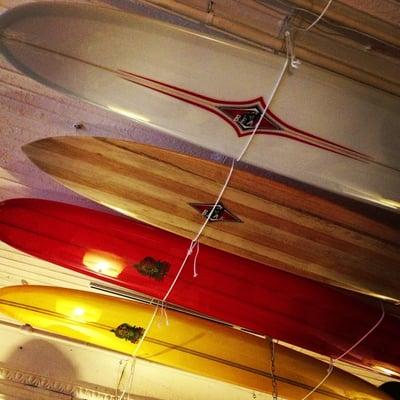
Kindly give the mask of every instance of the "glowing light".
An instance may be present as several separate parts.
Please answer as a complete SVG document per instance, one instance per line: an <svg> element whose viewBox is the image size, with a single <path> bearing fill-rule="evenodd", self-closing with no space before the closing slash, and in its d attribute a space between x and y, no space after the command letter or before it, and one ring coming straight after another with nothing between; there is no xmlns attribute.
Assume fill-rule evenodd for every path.
<svg viewBox="0 0 400 400"><path fill-rule="evenodd" d="M149 123L150 121L151 120L139 114L134 113L130 111L117 107L109 105L108 104L107 108L119 114L123 115L127 117L138 121L141 122Z"/></svg>
<svg viewBox="0 0 400 400"><path fill-rule="evenodd" d="M98 270L101 273L105 273L109 268L110 270L110 264L106 261L99 261L96 266Z"/></svg>
<svg viewBox="0 0 400 400"><path fill-rule="evenodd" d="M355 190L351 189L349 190L343 190L343 193L349 195L353 197L354 196L379 205L394 209L400 209L400 203L394 200L387 199L375 194L370 194L366 192L359 190Z"/></svg>
<svg viewBox="0 0 400 400"><path fill-rule="evenodd" d="M398 376L399 374L397 372L385 367L379 366L374 366L374 369L387 375L394 376Z"/></svg>
<svg viewBox="0 0 400 400"><path fill-rule="evenodd" d="M112 277L117 277L124 270L125 266L125 260L113 254L106 252L98 250L88 250L85 254L83 258L83 263L89 270L105 275Z"/></svg>
<svg viewBox="0 0 400 400"><path fill-rule="evenodd" d="M109 204L106 202L102 202L103 205L120 213L120 214L127 215L135 219L140 219L137 214L122 208L114 206L113 204Z"/></svg>
<svg viewBox="0 0 400 400"><path fill-rule="evenodd" d="M94 322L98 321L102 313L102 310L96 307L89 305L84 305L80 302L75 300L59 299L56 304L56 312L71 319L75 321L84 323L89 322Z"/></svg>
<svg viewBox="0 0 400 400"><path fill-rule="evenodd" d="M373 296L383 300L386 301L394 303L395 305L399 305L399 303L398 299L391 297L386 296L373 293L370 294L373 295Z"/></svg>
<svg viewBox="0 0 400 400"><path fill-rule="evenodd" d="M82 308L78 307L74 309L73 308L72 314L77 317L81 317L85 314L85 310Z"/></svg>

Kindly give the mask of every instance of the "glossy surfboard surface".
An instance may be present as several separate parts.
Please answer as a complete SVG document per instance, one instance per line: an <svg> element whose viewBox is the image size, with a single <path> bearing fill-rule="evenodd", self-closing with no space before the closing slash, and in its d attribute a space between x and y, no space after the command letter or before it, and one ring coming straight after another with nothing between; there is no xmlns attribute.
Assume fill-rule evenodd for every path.
<svg viewBox="0 0 400 400"><path fill-rule="evenodd" d="M396 227L383 224L334 204L283 185L279 185L264 178L236 169L229 185L222 198L220 206L200 238L202 243L305 277L386 299L400 301L399 260L400 233ZM191 239L195 236L215 201L229 171L228 167L219 164L151 146L106 138L80 137L59 137L40 140L24 146L23 150L36 165L69 188L104 205L149 224Z"/></svg>
<svg viewBox="0 0 400 400"><path fill-rule="evenodd" d="M228 323L246 328L334 358L342 354L344 350L351 347L380 317L380 309L377 300L346 293L207 246L202 245L196 261L197 277L193 278L193 256L189 261L168 298L169 302ZM89 276L161 299L167 291L180 267L189 244L188 240L165 231L125 218L58 202L35 199L11 199L0 204L0 240L22 251ZM386 314L384 321L367 339L343 359L348 361L380 370L386 368L397 372L400 378L400 343L396 340L400 327L400 319Z"/></svg>
<svg viewBox="0 0 400 400"><path fill-rule="evenodd" d="M44 330L128 354L133 354L139 340L140 330L146 328L154 312L154 307L112 297L63 288L26 285L0 288L0 311L18 320ZM138 357L194 373L210 377L265 392L271 392L271 382L269 362L270 352L267 340L233 330L223 326L179 313L168 311L169 326L161 319L152 324L137 353ZM296 400L302 397L317 384L326 373L326 364L286 348L277 345L276 354L276 371L279 393L283 398ZM311 398L316 399L376 399L389 400L389 397L368 383L340 370L335 370L329 379ZM129 341L123 338L124 334L129 336Z"/></svg>
<svg viewBox="0 0 400 400"><path fill-rule="evenodd" d="M86 5L38 2L17 7L0 16L0 49L9 61L29 76L47 85L191 142L233 157L238 156L257 122L286 60L276 55L240 44L202 35L182 28L127 13ZM244 159L247 163L341 194L395 209L400 209L399 118L400 99L395 96L303 63L300 68L286 75Z"/></svg>

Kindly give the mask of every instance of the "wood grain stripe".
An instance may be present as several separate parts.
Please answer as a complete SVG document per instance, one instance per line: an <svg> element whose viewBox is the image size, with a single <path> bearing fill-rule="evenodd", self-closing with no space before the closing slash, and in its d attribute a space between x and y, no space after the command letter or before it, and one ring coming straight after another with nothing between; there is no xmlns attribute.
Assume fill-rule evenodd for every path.
<svg viewBox="0 0 400 400"><path fill-rule="evenodd" d="M304 212L265 198L259 188L268 185L268 180L256 176L256 185L248 186L255 176L236 169L231 186L226 191L223 198L224 205L241 219L244 223L213 223L208 225L201 240L205 243L278 268L327 283L371 294L389 297L395 300L399 298L399 288L396 279L400 257L398 247L392 243L381 241L371 229L366 229L366 234ZM203 220L188 203L212 203L219 193L227 168L218 164L149 146L111 139L62 137L39 141L25 147L25 151L37 165L67 186L88 197L149 223L190 238L194 236ZM240 184L244 181L248 182L241 191ZM291 188L285 189L290 196Z"/></svg>

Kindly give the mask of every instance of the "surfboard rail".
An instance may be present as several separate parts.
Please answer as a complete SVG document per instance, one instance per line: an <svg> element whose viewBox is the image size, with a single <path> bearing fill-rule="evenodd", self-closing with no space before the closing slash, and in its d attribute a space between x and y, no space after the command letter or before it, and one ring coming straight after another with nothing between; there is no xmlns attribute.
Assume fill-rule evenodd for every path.
<svg viewBox="0 0 400 400"><path fill-rule="evenodd" d="M46 85L190 142L236 158L258 121L284 62L282 57L252 47L210 36L132 14L78 4L38 2L14 8L0 16L0 49L9 61L30 77ZM312 66L304 64L299 70L285 76L244 160L254 166L333 192L394 210L399 210L400 168L398 154L400 146L397 133L400 127L398 112L400 101L397 97Z"/></svg>
<svg viewBox="0 0 400 400"><path fill-rule="evenodd" d="M140 328L144 328L151 318L154 307L112 297L69 289L52 287L24 285L4 288L0 288L0 311L35 327L132 355ZM169 311L169 325L162 323L152 325L139 350L137 356L142 358L187 371L225 381L271 394L271 378L266 361L270 357L269 348L263 339L184 315ZM326 372L326 364L289 349L276 345L276 376L281 396L290 400L300 398L313 388ZM314 393L313 399L347 399L390 400L388 396L370 384L347 373L336 369L326 383Z"/></svg>
<svg viewBox="0 0 400 400"><path fill-rule="evenodd" d="M272 182L265 178L236 169L221 201L218 220L208 225L199 240L203 243L264 264L312 279L395 302L400 300L398 275L400 234L398 228L385 225L329 202ZM89 198L134 218L190 239L194 237L204 220L204 214L214 204L229 171L229 167L213 162L153 146L115 139L79 136L47 138L25 145L22 149L37 166L67 187ZM226 217L228 212L236 217L231 220ZM381 232L385 232L386 236L383 240Z"/></svg>
<svg viewBox="0 0 400 400"><path fill-rule="evenodd" d="M361 296L352 295L207 246L202 244L196 261L197 277L193 277L193 257L189 260L168 298L170 303L209 317L293 344L334 358L339 356L369 330L378 319L381 312L378 301ZM174 280L187 250L188 240L170 233L124 217L53 201L36 199L11 199L0 204L0 240L24 252L93 278L159 299L163 298ZM399 372L400 347L395 338L400 328L400 321L386 310L387 314L378 328L361 344L346 356L344 360L379 370L379 366ZM382 342L386 344L385 351L381 351Z"/></svg>

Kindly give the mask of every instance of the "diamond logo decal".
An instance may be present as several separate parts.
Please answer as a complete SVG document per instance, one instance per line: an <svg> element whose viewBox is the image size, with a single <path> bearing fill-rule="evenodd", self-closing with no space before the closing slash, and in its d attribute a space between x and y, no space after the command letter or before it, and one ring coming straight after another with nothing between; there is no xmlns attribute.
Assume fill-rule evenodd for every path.
<svg viewBox="0 0 400 400"><path fill-rule="evenodd" d="M261 117L263 113L263 108L258 104L254 104L253 106L245 107L235 106L237 107L227 106L218 106L217 108L224 113L226 117L230 120L230 123L234 124L242 135L247 133L255 128ZM269 116L266 114L260 124L258 129L265 130L276 131L281 129L275 122L271 120Z"/></svg>
<svg viewBox="0 0 400 400"><path fill-rule="evenodd" d="M222 203L218 203L213 212L212 216L210 217L209 222L219 222L223 221L228 222L242 222L240 219L224 207ZM209 215L215 204L201 203L190 203L190 205L198 211L206 219Z"/></svg>

